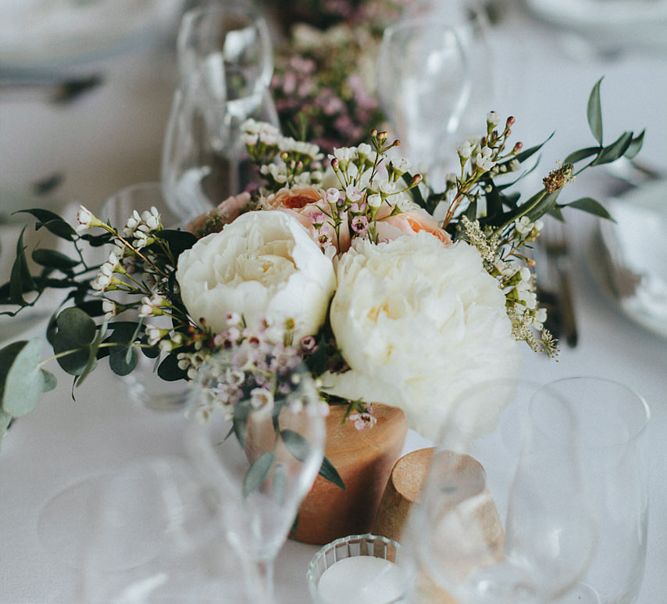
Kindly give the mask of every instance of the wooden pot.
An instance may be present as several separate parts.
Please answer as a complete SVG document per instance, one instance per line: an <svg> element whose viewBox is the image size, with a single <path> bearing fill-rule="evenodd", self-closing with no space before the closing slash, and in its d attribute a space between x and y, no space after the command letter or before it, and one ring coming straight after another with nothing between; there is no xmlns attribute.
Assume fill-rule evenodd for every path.
<svg viewBox="0 0 667 604"><path fill-rule="evenodd" d="M350 420L343 422L346 406L342 405L331 406L327 422L326 456L336 468L346 486L345 490L318 476L311 490L302 503L295 530L291 537L304 543L322 545L344 536L370 532L391 471L402 450L407 432L407 419L402 409L374 403L373 408L378 421L373 428L358 431Z"/></svg>

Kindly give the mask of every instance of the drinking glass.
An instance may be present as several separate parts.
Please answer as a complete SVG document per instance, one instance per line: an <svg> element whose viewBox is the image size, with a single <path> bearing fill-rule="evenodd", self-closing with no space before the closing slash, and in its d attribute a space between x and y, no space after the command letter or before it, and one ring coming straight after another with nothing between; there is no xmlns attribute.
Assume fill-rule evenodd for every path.
<svg viewBox="0 0 667 604"><path fill-rule="evenodd" d="M139 353L136 367L130 374L118 378L124 382L131 400L154 410L171 410L184 409L187 393L186 386L161 379L155 371L156 360ZM110 196L103 205L99 213L102 220L108 221L117 228L122 228L135 210L140 213L153 207L158 208L164 228L178 228L182 221L166 205L159 182L147 182L129 186ZM160 327L171 327L169 316L151 318L152 323ZM138 310L130 309L124 312L122 318L138 320Z"/></svg>
<svg viewBox="0 0 667 604"><path fill-rule="evenodd" d="M186 444L203 480L216 490L221 503L223 519L229 541L243 555L253 560L260 576L263 596L273 598L273 562L295 520L299 504L306 495L318 473L323 459L325 432L323 407L309 373L305 368L277 369L260 384L260 378L239 370L239 363L246 368L247 354L229 351L214 355L199 371L193 385L193 394L190 411L193 418L187 437Z"/></svg>
<svg viewBox="0 0 667 604"><path fill-rule="evenodd" d="M533 418L540 438L557 446L562 445L568 436L559 422L553 420L555 409L565 405L579 427L577 440L569 442L581 459L582 493L592 504L599 532L599 546L580 587L582 594L562 602L614 604L629 604L636 601L643 576L646 551L648 507L647 482L642 459L642 440L651 413L644 399L626 386L610 380L591 377L577 377L556 381L539 390L534 397Z"/></svg>
<svg viewBox="0 0 667 604"><path fill-rule="evenodd" d="M560 422L564 441L554 442L541 437L535 426L545 412L539 403L530 401L539 386L517 381L493 381L468 390L450 410L429 472L421 502L411 514L404 545L410 553L403 558L412 565L413 584L411 602L427 603L449 595L461 604L542 604L553 602L573 588L587 568L596 544L595 524L587 499L582 496L579 463L575 445L579 427L566 404L559 406L556 398L548 407L551 420Z"/></svg>
<svg viewBox="0 0 667 604"><path fill-rule="evenodd" d="M240 125L245 120L233 118L229 111L230 103L208 99L193 82L189 87L179 89L175 92L164 142L161 168L163 191L170 207L185 223L210 210L229 196L239 194L250 177L246 172L250 167L242 160L242 145L240 141ZM270 92L265 89L249 117L277 125L278 119Z"/></svg>
<svg viewBox="0 0 667 604"><path fill-rule="evenodd" d="M193 9L183 17L178 37L180 85L174 99L163 152L163 178L166 195L171 206L188 218L201 211L205 204L208 210L226 197L241 192L240 160L243 152L241 124L250 117L278 125L278 119L269 90L273 68L272 47L266 23L252 7L240 2Z"/></svg>
<svg viewBox="0 0 667 604"><path fill-rule="evenodd" d="M494 56L489 38L491 25L488 14L488 7L480 0L460 0L445 3L439 2L418 2L414 4L411 12L415 15L429 16L438 18L450 28L456 31L467 58L467 70L470 81L470 93L467 105L460 119L456 137L459 141L472 136L480 137L484 133L485 117L489 111L495 109L496 79L496 72ZM449 151L453 151L453 145L449 145Z"/></svg>
<svg viewBox="0 0 667 604"><path fill-rule="evenodd" d="M418 169L430 172L432 176L441 164L443 148L457 131L471 94L471 85L468 56L457 30L449 27L446 21L439 17L431 17L405 20L385 30L378 59L377 81L378 93L383 108L401 141L401 146L406 156Z"/></svg>
<svg viewBox="0 0 667 604"><path fill-rule="evenodd" d="M193 479L193 469L181 458L150 458L136 462L99 484L90 502L92 515L95 519L92 535L86 545L79 593L80 601L90 604L111 602L133 604L199 602L238 604L251 604L264 601L256 589L256 583L243 581L245 574L252 571L226 541L213 496L202 484Z"/></svg>

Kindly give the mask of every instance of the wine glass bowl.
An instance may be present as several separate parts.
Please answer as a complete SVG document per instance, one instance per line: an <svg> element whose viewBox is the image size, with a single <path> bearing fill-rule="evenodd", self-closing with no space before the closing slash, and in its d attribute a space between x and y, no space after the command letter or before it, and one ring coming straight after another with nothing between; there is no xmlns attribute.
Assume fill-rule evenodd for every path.
<svg viewBox="0 0 667 604"><path fill-rule="evenodd" d="M192 420L187 439L188 448L201 476L217 494L228 538L234 547L255 562L263 579L263 591L270 597L273 590L272 564L294 523L299 504L310 488L322 464L325 434L324 408L309 373L305 367L289 364L273 370L272 374L248 369L246 351L224 351L215 355L199 369L194 383L190 409Z"/></svg>
<svg viewBox="0 0 667 604"><path fill-rule="evenodd" d="M571 444L576 440L578 426L567 407L552 405L551 410L559 418L566 440L558 445L539 438L531 412L539 413L540 409L529 402L539 386L508 380L479 385L466 392L450 410L434 455L421 503L411 514L405 545L412 555L407 557L413 567L415 602L428 602L434 591L445 592L463 604L538 604L555 601L574 587L588 567L596 544L596 526L587 500L581 494L578 452Z"/></svg>
<svg viewBox="0 0 667 604"><path fill-rule="evenodd" d="M445 19L437 18L416 18L402 21L385 30L378 60L377 87L381 104L399 138L407 158L418 167L432 171L439 161L439 148L457 131L461 118L470 98L470 79L468 73L468 59L457 30L448 27Z"/></svg>

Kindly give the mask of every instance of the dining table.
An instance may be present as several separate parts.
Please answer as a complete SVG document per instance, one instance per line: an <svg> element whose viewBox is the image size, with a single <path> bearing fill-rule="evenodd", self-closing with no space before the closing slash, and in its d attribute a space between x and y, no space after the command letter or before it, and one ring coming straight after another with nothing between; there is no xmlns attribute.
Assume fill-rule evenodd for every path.
<svg viewBox="0 0 667 604"><path fill-rule="evenodd" d="M70 602L81 569L43 545L39 527L41 510L56 494L86 478L121 468L140 458L182 453L183 412L150 410L131 401L124 383L102 363L72 397L71 382L60 372L57 388L45 395L34 412L16 421L5 437L0 454L0 602L4 604ZM96 210L114 191L138 182L159 180L161 149L175 82L175 56L168 44L103 59L87 66L91 72L103 74L103 84L66 104L52 104L43 99L0 98L0 194L20 205L21 194L31 203L48 204L29 193L32 184L52 174L62 174L62 183L47 203L56 208L68 203L82 203ZM667 170L667 57L645 51L628 51L612 57L573 53L564 47L562 33L534 20L519 9L508 11L489 34L493 52L496 113L518 117L513 134L527 145L544 140L554 129L557 133L543 152L542 171L546 174L569 151L593 143L586 121L586 103L591 86L603 75L603 107L606 135L610 140L624 128L647 129L643 159ZM667 341L629 320L593 278L595 217L572 211L566 213L572 259L571 274L579 337L576 347L563 346L556 361L524 349L522 373L541 384L565 377L591 375L620 381L644 396L652 411L645 437L644 461L650 492L647 559L638 604L666 604L667 598ZM276 572L277 597L282 604L304 604L310 601L305 570L318 547L287 540L278 557ZM581 175L566 194L573 198L583 191L603 201L613 194L617 181L600 168ZM19 323L17 318L0 317L0 341L45 334L45 317ZM57 521L76 531L79 520L74 509ZM425 446L424 439L411 431L404 450Z"/></svg>

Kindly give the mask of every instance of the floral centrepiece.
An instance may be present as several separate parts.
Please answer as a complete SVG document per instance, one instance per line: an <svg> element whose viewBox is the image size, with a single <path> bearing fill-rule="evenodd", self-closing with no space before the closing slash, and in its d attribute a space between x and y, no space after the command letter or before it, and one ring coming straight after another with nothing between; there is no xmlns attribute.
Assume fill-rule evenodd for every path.
<svg viewBox="0 0 667 604"><path fill-rule="evenodd" d="M271 125L247 122L244 137L249 156L258 166L262 181L254 193L231 198L183 230L164 229L157 211L134 213L123 226L112 225L81 207L76 230L55 214L37 209L28 211L46 229L72 243L75 257L50 250L36 250L32 256L44 269L36 276L28 271L21 237L11 281L0 290L1 301L24 309L49 288L63 289L65 310L56 311L46 333L58 364L80 384L103 358L120 376L133 371L140 353L156 358L157 373L166 380L191 379L211 355L221 350L236 352L242 375L276 371L285 364L303 363L316 381L323 401L347 404L346 419L362 430L373 427L373 402L387 402L405 409L412 426L431 437L460 389L478 381L515 374L518 364L518 340L553 357L557 342L543 326L546 315L535 295L534 263L526 251L537 239L546 213L559 220L569 207L608 217L602 205L587 197L563 204L559 197L576 173L638 153L644 136L626 132L608 146L602 143L598 83L589 98L589 121L598 144L572 153L543 179L543 188L525 200L510 189L524 174L521 167L541 149L510 142L514 120L489 113L482 137L464 142L458 149L459 173L448 176L445 191L433 191L427 176L413 172L386 133L373 131L367 143L335 150L326 160L316 145L284 137ZM18 342L3 349L3 423L28 412L55 378L44 370L36 342ZM87 264L81 247L113 244L106 262L99 266ZM227 410L234 408L233 390L241 375L229 372L229 395L219 401ZM270 396L258 385L251 397L259 405L270 405Z"/></svg>

